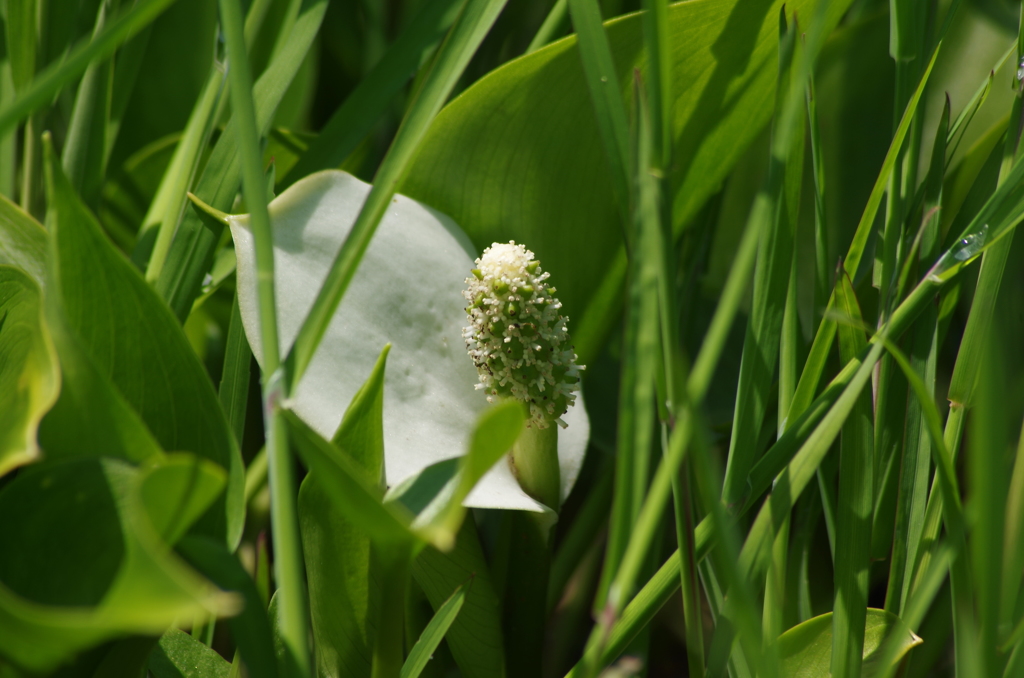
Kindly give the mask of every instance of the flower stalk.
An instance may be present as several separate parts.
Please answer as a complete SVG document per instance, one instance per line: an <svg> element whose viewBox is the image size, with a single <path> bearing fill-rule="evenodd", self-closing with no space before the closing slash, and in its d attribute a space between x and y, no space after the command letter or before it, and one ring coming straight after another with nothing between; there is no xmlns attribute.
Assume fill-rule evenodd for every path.
<svg viewBox="0 0 1024 678"><path fill-rule="evenodd" d="M512 241L506 244L495 243L484 251L466 282L468 287L464 292L471 324L462 332L469 352L480 374L477 389L485 391L489 402L511 398L524 403L529 411L527 426L511 453L510 462L514 474L525 492L557 513L561 502L560 479L557 446L557 430L551 424L566 425L561 417L575 401L581 367L576 365L576 358L555 288L547 284L550 274L543 271L532 252Z"/></svg>

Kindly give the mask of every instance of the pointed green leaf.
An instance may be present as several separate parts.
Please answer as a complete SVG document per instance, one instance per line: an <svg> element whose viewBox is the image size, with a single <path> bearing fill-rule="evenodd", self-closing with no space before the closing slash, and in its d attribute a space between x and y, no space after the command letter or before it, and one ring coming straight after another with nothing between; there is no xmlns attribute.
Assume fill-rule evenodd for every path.
<svg viewBox="0 0 1024 678"><path fill-rule="evenodd" d="M467 593L464 607L450 628L446 640L463 676L467 678L492 678L505 676L505 652L499 601L488 565L483 553L475 525L471 519L463 523L452 551L444 554L432 547L424 548L414 563L413 574L435 610L439 610L446 600L472 576L474 582Z"/></svg>
<svg viewBox="0 0 1024 678"><path fill-rule="evenodd" d="M461 610L465 602L468 584L463 584L452 595L437 611L411 650L402 667L401 678L417 678L425 667L436 649Z"/></svg>
<svg viewBox="0 0 1024 678"><path fill-rule="evenodd" d="M140 468L140 488L142 500L150 520L162 541L169 544L175 544L216 499L221 493L227 481L227 474L222 468L203 458L187 453L175 453L152 459Z"/></svg>
<svg viewBox="0 0 1024 678"><path fill-rule="evenodd" d="M344 517L373 539L384 543L405 542L415 538L409 526L413 518L401 506L382 504L383 492L364 470L344 451L321 437L293 412L286 410L283 415L297 452L317 478L335 506Z"/></svg>
<svg viewBox="0 0 1024 678"><path fill-rule="evenodd" d="M60 388L60 373L55 350L43 320L41 292L38 285L23 270L0 264L0 476L39 457L36 435L40 420L55 402Z"/></svg>

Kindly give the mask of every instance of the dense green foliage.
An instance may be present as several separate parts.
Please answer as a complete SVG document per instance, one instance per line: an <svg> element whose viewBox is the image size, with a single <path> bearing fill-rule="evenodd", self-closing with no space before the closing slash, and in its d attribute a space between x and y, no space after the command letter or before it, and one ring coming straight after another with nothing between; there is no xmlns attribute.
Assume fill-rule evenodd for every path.
<svg viewBox="0 0 1024 678"><path fill-rule="evenodd" d="M1024 165L1017 150L1024 121L1024 10L1010 0L686 0L0 0L0 677L309 678L692 676L846 678L861 676L1024 676L1024 240ZM476 260L493 243L507 259Z"/></svg>

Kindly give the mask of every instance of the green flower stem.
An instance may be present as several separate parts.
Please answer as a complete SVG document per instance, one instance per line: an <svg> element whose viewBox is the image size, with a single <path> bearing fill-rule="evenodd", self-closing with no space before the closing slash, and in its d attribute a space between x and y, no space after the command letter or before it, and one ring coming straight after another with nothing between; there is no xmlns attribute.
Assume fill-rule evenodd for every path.
<svg viewBox="0 0 1024 678"><path fill-rule="evenodd" d="M551 515L517 511L511 515L511 547L509 551L504 617L505 632L508 640L507 666L509 678L540 676L551 559L550 534L553 523ZM526 427L512 449L510 462L522 489L530 496L556 512L560 506L560 472L557 450L557 427L551 424L547 428Z"/></svg>
<svg viewBox="0 0 1024 678"><path fill-rule="evenodd" d="M513 471L523 490L529 495L546 506L557 512L560 507L560 471L557 447L557 427L552 425L542 429L535 426L525 428L511 451L511 460Z"/></svg>
<svg viewBox="0 0 1024 678"><path fill-rule="evenodd" d="M506 579L503 620L506 642L507 674L509 678L534 678L541 675L541 663L545 631L546 603L551 559L550 534L552 524L551 515L514 510L511 515L511 538Z"/></svg>

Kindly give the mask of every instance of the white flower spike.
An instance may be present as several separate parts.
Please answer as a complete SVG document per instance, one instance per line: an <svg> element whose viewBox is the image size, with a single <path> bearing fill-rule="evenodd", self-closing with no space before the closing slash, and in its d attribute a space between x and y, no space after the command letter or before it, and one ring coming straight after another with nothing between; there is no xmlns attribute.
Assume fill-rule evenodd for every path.
<svg viewBox="0 0 1024 678"><path fill-rule="evenodd" d="M507 244L493 243L476 262L477 267L466 281L468 288L463 294L470 303L466 310L472 322L462 333L480 377L477 388L485 391L490 402L498 398L514 398L528 404L531 416L526 425L543 429L553 421L564 428L568 425L561 418L575 402L579 370L566 326L566 318L560 314L561 304L554 296L556 288L545 286L550 274L542 271L532 252L512 241Z"/></svg>
<svg viewBox="0 0 1024 678"><path fill-rule="evenodd" d="M465 323L464 276L473 266L474 249L465 234L447 217L407 197L395 195L303 379L292 395L292 409L320 434L332 437L350 400L371 372L384 343L392 343L385 375L384 404L385 468L387 483L394 486L435 463L464 454L476 418L488 405L484 394L473 388L479 378L465 352L462 330ZM283 353L290 347L371 187L342 171L324 171L302 179L268 205L274 233L275 280L279 329ZM257 360L263 363L258 328L255 253L247 215L229 217L238 263L238 295L243 324ZM466 506L542 511L545 507L522 491L507 464L497 463L469 495ZM581 401L562 416L569 428L558 430L561 496L567 496L578 475L589 435L589 422Z"/></svg>

